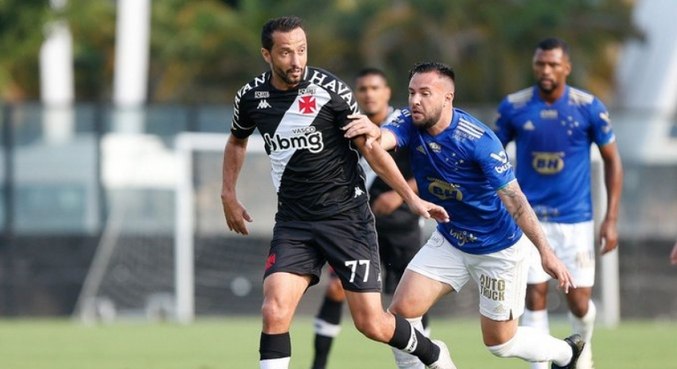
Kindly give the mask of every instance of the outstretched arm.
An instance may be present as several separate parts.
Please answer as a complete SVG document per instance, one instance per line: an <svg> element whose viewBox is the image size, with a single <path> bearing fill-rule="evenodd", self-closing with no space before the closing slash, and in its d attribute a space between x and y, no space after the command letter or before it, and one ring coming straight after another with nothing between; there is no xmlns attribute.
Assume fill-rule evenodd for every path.
<svg viewBox="0 0 677 369"><path fill-rule="evenodd" d="M616 142L600 147L600 151L604 164L604 174L607 197L607 208L605 217L600 227L601 254L604 254L615 249L618 244L617 222L623 179L623 170L620 155L619 155Z"/></svg>
<svg viewBox="0 0 677 369"><path fill-rule="evenodd" d="M409 206L411 211L427 219L433 218L440 222L449 222L449 216L443 207L430 203L419 198L403 177L391 156L382 148L378 142L374 142L371 147L367 147L365 136L358 136L352 140L361 152L371 167L381 179L383 179L392 189L396 191Z"/></svg>
<svg viewBox="0 0 677 369"><path fill-rule="evenodd" d="M380 146L385 150L390 150L395 147L397 143L395 135L393 132L387 129L382 129L377 125L370 121L367 116L360 114L353 114L348 116L348 118L353 120L342 128L345 131L344 136L349 139L364 135L366 139L365 143L366 147L370 148L374 142L379 142Z"/></svg>
<svg viewBox="0 0 677 369"><path fill-rule="evenodd" d="M233 231L238 234L247 235L248 231L245 221L252 222L253 220L244 207L237 198L236 189L237 180L245 158L247 143L248 139L239 139L231 134L228 139L224 151L222 174L222 188L221 197L224 213L229 230Z"/></svg>
<svg viewBox="0 0 677 369"><path fill-rule="evenodd" d="M550 275L559 281L559 285L567 294L570 287L575 287L571 275L562 262L555 256L539 223L538 219L522 191L517 181L513 180L497 192L506 208L528 238L538 250L541 256L541 260L544 270Z"/></svg>

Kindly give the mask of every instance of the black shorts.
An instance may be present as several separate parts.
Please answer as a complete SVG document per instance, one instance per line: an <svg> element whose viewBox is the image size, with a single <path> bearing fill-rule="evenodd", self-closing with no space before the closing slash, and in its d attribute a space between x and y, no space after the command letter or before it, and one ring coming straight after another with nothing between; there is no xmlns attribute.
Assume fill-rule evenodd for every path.
<svg viewBox="0 0 677 369"><path fill-rule="evenodd" d="M387 294L393 294L407 266L422 246L422 230L417 226L408 230L403 229L399 230L387 230L379 229L378 234L378 240L380 247L380 258L384 268L383 273L383 292Z"/></svg>
<svg viewBox="0 0 677 369"><path fill-rule="evenodd" d="M366 202L363 206L342 214L335 219L312 221L278 221L275 226L264 277L276 272L284 272L312 276L311 286L319 281L323 264L327 261L340 279L345 290L359 292L381 292L380 260L373 216Z"/></svg>

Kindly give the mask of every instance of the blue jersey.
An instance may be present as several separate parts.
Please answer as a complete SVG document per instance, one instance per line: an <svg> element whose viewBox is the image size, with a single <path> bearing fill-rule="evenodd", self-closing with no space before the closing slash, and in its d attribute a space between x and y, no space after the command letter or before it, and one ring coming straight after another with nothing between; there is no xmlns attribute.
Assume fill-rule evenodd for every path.
<svg viewBox="0 0 677 369"><path fill-rule="evenodd" d="M403 108L401 115L395 120L383 126L395 133L398 147L408 147L411 157L411 163L421 198L443 206L450 215L451 221L447 223L439 223L437 229L452 245L465 252L473 254L485 254L499 251L513 245L522 236L522 232L503 205L496 191L515 179L511 165L500 141L488 127L467 113L459 109L454 109L450 126L440 134L432 137L426 130L420 129L413 124L410 111Z"/></svg>
<svg viewBox="0 0 677 369"><path fill-rule="evenodd" d="M504 145L512 140L516 141L516 172L518 181L540 220L563 223L575 223L592 220L592 214L590 162L590 148L593 141L600 147L615 141L607 110L603 103L593 95L567 85L562 97L550 105L540 98L537 86L509 94L501 103L498 110L499 116L496 121L497 135Z"/></svg>

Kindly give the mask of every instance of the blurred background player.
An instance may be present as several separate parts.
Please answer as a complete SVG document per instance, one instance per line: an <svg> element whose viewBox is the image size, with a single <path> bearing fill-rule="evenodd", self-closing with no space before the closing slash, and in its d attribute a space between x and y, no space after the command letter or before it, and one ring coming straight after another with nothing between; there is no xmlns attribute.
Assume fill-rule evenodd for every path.
<svg viewBox="0 0 677 369"><path fill-rule="evenodd" d="M422 233L419 216L411 212L400 196L373 172L366 162L362 161L366 176L366 186L369 192L371 209L374 214L378 236L380 257L382 265L383 292L387 294L393 293L408 263L421 247ZM311 369L325 369L333 340L340 332L340 323L345 296L340 281L330 269L331 276L322 305L315 320L314 357ZM389 105L391 90L384 72L375 68L365 68L357 74L355 82L355 93L357 102L362 112L375 124L379 126L393 118L399 116L400 112ZM411 168L408 149L404 148L399 150L389 152L412 189L416 190L416 185ZM427 335L428 318L427 313L423 318L423 327Z"/></svg>
<svg viewBox="0 0 677 369"><path fill-rule="evenodd" d="M622 185L622 166L608 112L603 103L591 94L567 85L566 80L572 69L567 43L559 39L549 38L538 43L532 62L536 85L509 95L500 103L496 125L497 135L505 146L514 139L516 146L516 176L537 215L554 251L572 273L576 287L566 295L573 332L581 334L587 344L578 362L578 369L592 369L591 340L596 313L591 295L595 272L593 213L591 196L590 147L593 142L598 146L603 160L607 200L606 214L600 227L601 255L617 248L618 235L616 226ZM549 331L546 305L549 276L542 270L534 252L529 274L526 301L527 309L522 320L523 325ZM546 363L533 364L532 368L547 368Z"/></svg>

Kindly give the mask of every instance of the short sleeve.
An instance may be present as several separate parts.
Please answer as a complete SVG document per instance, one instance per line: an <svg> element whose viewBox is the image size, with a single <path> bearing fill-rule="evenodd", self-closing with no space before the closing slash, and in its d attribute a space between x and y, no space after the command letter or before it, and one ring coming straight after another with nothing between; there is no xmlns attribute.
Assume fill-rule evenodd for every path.
<svg viewBox="0 0 677 369"><path fill-rule="evenodd" d="M497 116L494 123L494 131L496 135L502 144L504 146L514 139L514 130L511 125L510 118L511 106L507 99L504 99L500 104L497 111Z"/></svg>
<svg viewBox="0 0 677 369"><path fill-rule="evenodd" d="M615 135L613 131L610 118L609 113L604 104L599 99L595 98L591 104L589 114L590 114L592 135L594 142L600 147L615 141Z"/></svg>
<svg viewBox="0 0 677 369"><path fill-rule="evenodd" d="M382 126L382 128L387 129L392 132L396 136L397 147L407 147L409 144L412 128L411 115L408 109L401 109L400 114L393 119Z"/></svg>
<svg viewBox="0 0 677 369"><path fill-rule="evenodd" d="M512 165L504 148L499 139L491 132L486 132L477 145L475 149L475 158L479 164L492 187L497 191L515 179L515 177Z"/></svg>
<svg viewBox="0 0 677 369"><path fill-rule="evenodd" d="M247 101L245 100L246 94L245 85L236 95L233 106L233 117L231 127L231 134L238 138L243 139L251 135L256 127L256 124L250 118L247 112L246 105L247 107Z"/></svg>

